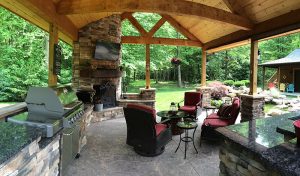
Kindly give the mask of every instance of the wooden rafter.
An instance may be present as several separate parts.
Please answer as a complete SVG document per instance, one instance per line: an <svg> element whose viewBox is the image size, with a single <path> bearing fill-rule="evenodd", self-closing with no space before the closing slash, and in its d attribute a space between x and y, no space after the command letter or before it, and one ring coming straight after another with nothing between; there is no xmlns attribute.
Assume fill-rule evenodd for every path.
<svg viewBox="0 0 300 176"><path fill-rule="evenodd" d="M122 36L121 41L121 43L134 44L151 44L166 45L183 46L201 47L202 46L201 42L197 41L188 40L184 39L163 38L149 37L129 36Z"/></svg>
<svg viewBox="0 0 300 176"><path fill-rule="evenodd" d="M140 24L133 16L132 13L128 12L130 13L123 13L122 15L122 19L126 19L125 18L129 20L134 27L136 28L141 35L142 36L146 36L147 34L147 32Z"/></svg>
<svg viewBox="0 0 300 176"><path fill-rule="evenodd" d="M152 28L148 33L149 34L147 35L152 37L160 28L166 21L166 19L165 18L161 18Z"/></svg>
<svg viewBox="0 0 300 176"><path fill-rule="evenodd" d="M60 36L63 40L65 38L65 41L69 41L71 40L70 39L76 41L77 40L78 30L76 27L66 16L57 14L56 11L55 6L52 1L48 0L47 1L37 0L1 0L0 2L1 6L5 7L6 8L20 16L25 19L31 22L45 30L49 32L49 28L50 24L55 24L58 26L58 30L65 34ZM71 38L67 39L66 37Z"/></svg>
<svg viewBox="0 0 300 176"><path fill-rule="evenodd" d="M227 45L241 41L247 40L251 38L258 40L273 36L287 32L295 30L300 29L300 9L298 9L277 17L260 23L256 25L254 29L251 31L245 31L241 30L227 35L212 41L205 43L204 46L208 49L213 49L222 46Z"/></svg>
<svg viewBox="0 0 300 176"><path fill-rule="evenodd" d="M196 37L190 32L180 24L172 17L168 15L160 15L167 20L170 24L171 25L179 32L187 38L191 40L196 40L194 41L200 40Z"/></svg>
<svg viewBox="0 0 300 176"><path fill-rule="evenodd" d="M230 24L242 29L248 30L253 28L253 24L247 19L241 16L213 7L202 4L189 1L175 0L138 0L140 1L132 0L128 0L124 1L116 0L66 0L64 1L60 1L57 5L57 12L64 15L75 14L91 13L104 12L148 12L164 14L175 15L183 15L196 17L208 19Z"/></svg>
<svg viewBox="0 0 300 176"><path fill-rule="evenodd" d="M231 12L242 16L248 19L250 18L246 15L246 14L244 10L240 4L241 1L237 0L223 0L223 1L230 10Z"/></svg>

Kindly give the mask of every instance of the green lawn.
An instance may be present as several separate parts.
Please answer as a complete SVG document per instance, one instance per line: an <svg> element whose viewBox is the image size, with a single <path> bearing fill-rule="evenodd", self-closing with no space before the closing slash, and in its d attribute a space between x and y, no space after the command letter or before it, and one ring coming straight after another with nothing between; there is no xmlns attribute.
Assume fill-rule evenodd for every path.
<svg viewBox="0 0 300 176"><path fill-rule="evenodd" d="M189 91L195 91L195 89L196 85L189 85L185 88L178 88L175 82L159 82L157 85L152 79L151 82L151 87L157 89L156 94L156 109L161 111L162 110L169 110L170 104L172 102L180 102L184 97L184 92ZM143 80L137 80L139 81L132 82L128 88L128 92L133 93L137 93L139 92L139 88L141 88L145 87L145 81Z"/></svg>

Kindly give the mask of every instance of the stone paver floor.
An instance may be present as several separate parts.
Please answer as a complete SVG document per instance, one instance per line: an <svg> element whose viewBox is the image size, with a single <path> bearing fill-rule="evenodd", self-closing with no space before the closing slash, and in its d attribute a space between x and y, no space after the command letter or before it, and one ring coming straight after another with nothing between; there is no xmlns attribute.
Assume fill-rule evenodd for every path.
<svg viewBox="0 0 300 176"><path fill-rule="evenodd" d="M184 147L183 142L177 153L174 153L179 141L179 136L173 136L173 139L167 145L164 153L156 157L146 157L140 156L133 151L132 147L126 145L126 123L124 118L121 119L115 119L92 124L88 127L87 134L87 144L81 152L81 157L75 160L67 170L67 176L178 176L215 176L219 175L219 159L218 155L219 149L219 144L210 144L205 141L203 142L201 147L199 146L200 130L200 123L195 135L195 143L199 153L197 155L191 143L190 142L187 154L187 159L184 159ZM198 121L202 122L203 121L200 117Z"/></svg>

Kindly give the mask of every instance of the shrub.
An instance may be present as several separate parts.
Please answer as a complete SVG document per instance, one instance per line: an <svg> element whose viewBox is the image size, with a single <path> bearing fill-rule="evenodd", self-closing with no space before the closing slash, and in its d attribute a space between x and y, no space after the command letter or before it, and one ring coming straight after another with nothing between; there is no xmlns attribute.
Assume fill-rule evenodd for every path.
<svg viewBox="0 0 300 176"><path fill-rule="evenodd" d="M228 89L226 85L225 86L222 82L216 81L212 81L214 82L210 82L208 85L208 87L212 87L212 91L211 95L212 99L218 100L222 98L224 96L228 94Z"/></svg>
<svg viewBox="0 0 300 176"><path fill-rule="evenodd" d="M245 86L249 87L250 85L250 80L242 80L240 81L244 82Z"/></svg>
<svg viewBox="0 0 300 176"><path fill-rule="evenodd" d="M230 86L234 85L234 81L232 80L225 80L224 83L225 85Z"/></svg>
<svg viewBox="0 0 300 176"><path fill-rule="evenodd" d="M242 81L236 81L236 83L235 81L233 85L236 87L246 86L244 85L246 84Z"/></svg>

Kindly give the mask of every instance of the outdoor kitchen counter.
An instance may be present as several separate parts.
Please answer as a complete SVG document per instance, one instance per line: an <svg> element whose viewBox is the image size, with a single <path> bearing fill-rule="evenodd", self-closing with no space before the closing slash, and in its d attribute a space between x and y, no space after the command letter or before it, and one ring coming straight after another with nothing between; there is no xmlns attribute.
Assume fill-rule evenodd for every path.
<svg viewBox="0 0 300 176"><path fill-rule="evenodd" d="M225 139L225 143L220 150L220 172L224 175L237 175L241 173L245 175L266 175L270 174L277 175L285 175L289 176L296 175L300 175L300 148L296 146L296 139L291 139L296 136L294 134L293 120L288 119L295 117L300 117L300 112L293 112L275 117L273 117L258 119L226 127L218 128L217 131L223 135Z"/></svg>
<svg viewBox="0 0 300 176"><path fill-rule="evenodd" d="M0 175L40 175L44 175L48 173L55 173L52 175L57 175L59 169L58 165L59 161L59 143L60 135L58 134L50 138L42 138L42 131L38 128L26 126L25 125L15 124L10 122L0 121Z"/></svg>

